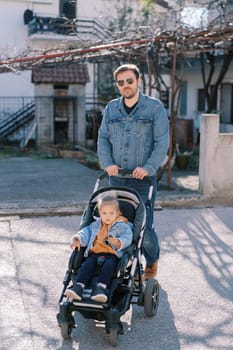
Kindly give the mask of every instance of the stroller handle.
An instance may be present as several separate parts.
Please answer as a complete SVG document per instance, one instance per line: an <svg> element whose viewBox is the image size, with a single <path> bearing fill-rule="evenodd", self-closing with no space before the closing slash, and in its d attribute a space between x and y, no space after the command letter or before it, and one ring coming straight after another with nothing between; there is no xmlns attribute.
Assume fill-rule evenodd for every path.
<svg viewBox="0 0 233 350"><path fill-rule="evenodd" d="M119 176L129 177L133 176L130 174L132 173L127 170L119 168ZM107 172L108 171L103 171L98 177L98 178L100 181L109 176ZM146 182L150 183L148 184L153 186L153 183L150 177L150 175L149 177L148 175L144 177L143 180L148 181Z"/></svg>
<svg viewBox="0 0 233 350"><path fill-rule="evenodd" d="M94 192L98 190L100 181L104 179L105 178L109 177L107 171L103 171L98 177L96 183L95 182ZM142 179L146 181L147 181L149 185L149 190L148 197L149 201L152 197L153 189L153 182L150 177L151 176L146 176ZM127 171L129 170L121 169L120 167L119 172L119 176L131 177L131 172Z"/></svg>

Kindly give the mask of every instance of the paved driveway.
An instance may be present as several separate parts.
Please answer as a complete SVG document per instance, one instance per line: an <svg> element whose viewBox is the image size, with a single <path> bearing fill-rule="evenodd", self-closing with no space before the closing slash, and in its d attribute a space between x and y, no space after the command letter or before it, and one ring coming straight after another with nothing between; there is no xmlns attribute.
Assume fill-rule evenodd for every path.
<svg viewBox="0 0 233 350"><path fill-rule="evenodd" d="M5 159L0 161L0 176L1 180L0 187L0 208L29 208L65 206L75 205L86 201L93 189L93 186L100 171L94 171L82 165L75 159L64 159L60 158L54 159L36 159L24 157Z"/></svg>

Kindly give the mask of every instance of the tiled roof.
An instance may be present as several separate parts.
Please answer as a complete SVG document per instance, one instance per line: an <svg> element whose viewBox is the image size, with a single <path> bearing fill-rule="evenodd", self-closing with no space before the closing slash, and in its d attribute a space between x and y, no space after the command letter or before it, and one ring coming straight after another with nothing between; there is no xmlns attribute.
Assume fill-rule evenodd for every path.
<svg viewBox="0 0 233 350"><path fill-rule="evenodd" d="M57 84L61 83L72 84L84 84L89 82L89 76L88 72L87 65L83 63L75 63L63 63L50 65L38 66L33 67L32 72L32 82L37 84L40 83L44 83Z"/></svg>

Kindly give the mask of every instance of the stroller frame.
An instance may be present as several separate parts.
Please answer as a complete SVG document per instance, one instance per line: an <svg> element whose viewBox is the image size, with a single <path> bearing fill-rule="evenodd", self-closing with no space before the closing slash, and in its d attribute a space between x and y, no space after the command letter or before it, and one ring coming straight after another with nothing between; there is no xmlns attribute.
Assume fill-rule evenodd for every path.
<svg viewBox="0 0 233 350"><path fill-rule="evenodd" d="M111 186L99 189L99 183L103 178L108 176L106 172L102 172L97 179L93 193L85 209L81 220L80 229L88 225L93 219L93 214L96 208L96 204L99 198L104 195L109 195L114 192L117 196L122 214L128 218L133 224L133 243L125 252L123 256L119 261L117 270L112 280L109 290L109 300L103 304L95 302L90 299L91 293L91 289L95 281L95 276L84 290L82 301L72 300L64 295L65 290L70 284L74 275L78 273L78 270L83 260L84 247L78 252L77 247L72 253L69 259L68 267L63 280L63 289L59 301L59 312L57 316L58 325L60 326L63 339L70 339L73 327L75 329L75 320L72 313L77 311L86 318L105 321L105 330L109 337L110 345L117 346L117 339L119 334L124 334L123 325L120 319L129 309L131 304L136 304L140 306L144 306L144 312L147 317L154 317L157 311L159 298L159 282L155 279L151 279L143 281L142 249L142 245L146 221L146 207L137 192L127 187L113 187ZM150 186L148 197L148 205L149 205L153 189L149 176L148 179Z"/></svg>

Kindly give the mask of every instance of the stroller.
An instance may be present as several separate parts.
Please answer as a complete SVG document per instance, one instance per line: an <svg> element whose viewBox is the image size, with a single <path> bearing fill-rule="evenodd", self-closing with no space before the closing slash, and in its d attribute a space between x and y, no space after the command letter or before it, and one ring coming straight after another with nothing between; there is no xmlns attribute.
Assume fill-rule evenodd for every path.
<svg viewBox="0 0 233 350"><path fill-rule="evenodd" d="M80 229L88 225L94 220L93 217L98 215L96 207L97 201L104 195L109 195L114 191L117 197L122 215L126 217L133 225L133 241L130 247L127 248L119 262L115 273L110 284L108 301L102 304L91 300L91 294L94 287L97 276L93 276L89 284L85 287L82 300L79 301L71 299L64 295L66 288L71 285L75 275L77 275L80 266L84 258L83 254L85 247L78 251L77 248L73 251L69 259L68 266L63 282L63 289L59 301L59 312L57 315L57 320L61 330L62 337L66 340L71 338L72 329L76 327L73 313L78 312L85 318L101 321L105 321L105 330L109 337L109 342L111 346L117 346L118 334L124 334L122 323L120 319L129 309L131 304L136 304L144 307L144 312L147 317L154 317L157 311L159 298L159 282L155 279L150 279L144 282L143 279L142 250L142 243L144 234L146 218L146 208L137 192L127 187L115 187L111 186L99 188L100 181L109 175L104 171L98 177L92 194L82 216L80 225ZM148 206L152 195L153 186L149 177L146 177L150 184L148 196ZM127 174L121 172L120 176L127 176Z"/></svg>

